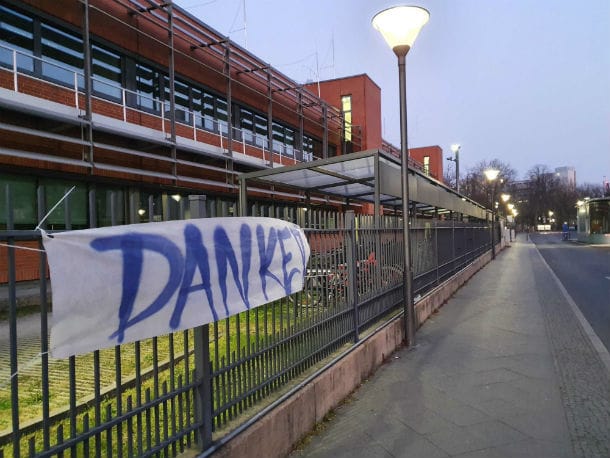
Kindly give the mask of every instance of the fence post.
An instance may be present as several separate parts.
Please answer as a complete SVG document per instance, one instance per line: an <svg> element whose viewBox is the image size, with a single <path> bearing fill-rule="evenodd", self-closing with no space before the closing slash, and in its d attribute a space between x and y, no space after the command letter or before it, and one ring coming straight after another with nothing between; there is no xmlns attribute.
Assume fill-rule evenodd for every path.
<svg viewBox="0 0 610 458"><path fill-rule="evenodd" d="M18 343L17 336L17 307L16 284L16 266L14 249L15 243L13 236L7 239L8 271L9 333L10 365L11 403L12 436L13 456L19 458L20 454L20 436L19 393L18 355L17 348ZM14 230L14 220L12 190L10 184L5 184L6 198L5 204L6 212L6 229L10 231Z"/></svg>
<svg viewBox="0 0 610 458"><path fill-rule="evenodd" d="M455 274L456 270L455 262L456 260L455 239L455 220L453 216L453 212L451 212L452 230L452 238L451 236L452 242L452 275Z"/></svg>
<svg viewBox="0 0 610 458"><path fill-rule="evenodd" d="M211 374L209 344L209 325L207 324L194 328L194 344L195 378L199 381L195 393L195 422L200 425L196 432L197 438L197 443L200 444L202 450L206 450L211 444L212 440L212 414L213 410L211 384ZM191 218L206 218L206 195L189 195L189 205Z"/></svg>
<svg viewBox="0 0 610 458"><path fill-rule="evenodd" d="M347 297L348 307L353 308L354 338L354 342L359 342L359 328L358 305L358 296L356 246L355 214L353 210L348 210L345 215L346 243L346 260L347 282Z"/></svg>
<svg viewBox="0 0 610 458"><path fill-rule="evenodd" d="M437 287L440 283L439 278L439 267L440 261L439 263L438 234L439 229L438 224L438 215L436 212L436 215L434 219L433 218L434 228L435 245L436 267L436 283Z"/></svg>

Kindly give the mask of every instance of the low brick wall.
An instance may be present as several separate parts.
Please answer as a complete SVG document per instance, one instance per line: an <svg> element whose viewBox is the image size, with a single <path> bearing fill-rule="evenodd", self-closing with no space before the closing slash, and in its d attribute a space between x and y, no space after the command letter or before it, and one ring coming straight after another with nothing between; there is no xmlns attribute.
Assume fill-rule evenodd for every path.
<svg viewBox="0 0 610 458"><path fill-rule="evenodd" d="M379 368L385 359L401 346L404 339L404 327L402 317L393 321L365 339L345 355L259 420L217 450L213 457L234 458L257 455L272 458L286 456L299 441L304 437L333 409L375 371ZM486 253L461 272L435 289L416 304L416 318L418 327L436 310L440 308L466 281L491 260L491 253ZM504 247L500 245L498 252Z"/></svg>

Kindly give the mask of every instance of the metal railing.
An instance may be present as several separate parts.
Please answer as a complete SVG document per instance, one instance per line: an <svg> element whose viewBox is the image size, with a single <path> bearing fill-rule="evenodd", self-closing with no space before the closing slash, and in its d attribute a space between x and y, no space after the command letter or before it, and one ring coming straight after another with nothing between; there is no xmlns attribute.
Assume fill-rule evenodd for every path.
<svg viewBox="0 0 610 458"><path fill-rule="evenodd" d="M191 446L204 450L236 424L245 422L261 404L328 356L359 339L362 333L402 311L402 223L398 218L384 217L376 228L373 217L309 210L305 230L312 251L302 292L211 324L62 360L51 359L48 354L48 323L52 316L52 304L46 299L50 288L44 251L26 251L15 247L28 243L28 248L43 249L38 232L13 230L13 191L6 186L6 230L0 233L0 250L7 255L8 283L0 286L8 302L0 323L0 420L0 457L37 456L174 456ZM422 295L473 261L489 247L489 226L446 221L416 220L412 228L415 295ZM255 204L248 211L253 216L270 216L297 221L296 208ZM40 270L39 280L22 286L16 280L16 270L33 252ZM187 217L215 216L208 209L217 207L203 196L193 197ZM19 296L26 293L32 287L40 305L24 311L17 307ZM70 230L70 196L64 202L65 228ZM46 214L44 191L39 192L38 215ZM95 189L89 191L90 206L96 205ZM90 226L95 227L95 211L90 210ZM229 216L226 204L219 216ZM112 221L123 220L117 214Z"/></svg>
<svg viewBox="0 0 610 458"><path fill-rule="evenodd" d="M0 71L4 70L11 74L12 85L11 90L22 93L23 89L19 83L19 77L27 78L57 89L62 89L71 92L70 97L57 103L67 104L79 111L84 111L84 72L14 49L0 45ZM131 113L150 117L160 131L166 134L171 117L169 109L170 102L144 93L127 89L115 82L92 76L92 100L107 104L115 109L106 110L103 114L130 124ZM314 160L313 154L299 150L288 144L274 140L270 149L268 137L240 127L231 127L232 140L237 143L233 151L249 156L246 147L259 150L262 158L267 164L274 161L281 162L283 156L299 162L308 162ZM202 140L204 132L215 136L221 149L227 149L229 130L227 121L198 112L176 104L174 114L176 123L187 128L190 133L189 138L198 142ZM55 95L48 100L59 101Z"/></svg>

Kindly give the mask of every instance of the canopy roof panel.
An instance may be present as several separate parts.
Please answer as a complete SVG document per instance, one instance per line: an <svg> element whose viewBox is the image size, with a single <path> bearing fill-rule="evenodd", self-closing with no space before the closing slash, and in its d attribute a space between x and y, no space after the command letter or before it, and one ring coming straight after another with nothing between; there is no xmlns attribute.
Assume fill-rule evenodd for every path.
<svg viewBox="0 0 610 458"><path fill-rule="evenodd" d="M303 192L312 192L347 199L373 203L377 205L400 206L402 202L401 183L401 166L397 159L387 156L378 149L374 149L311 162L241 174L238 178L242 184L242 192L246 192L249 182L265 183L269 185L278 185ZM428 176L409 167L409 197L410 201L462 213L485 220L486 212L485 208Z"/></svg>

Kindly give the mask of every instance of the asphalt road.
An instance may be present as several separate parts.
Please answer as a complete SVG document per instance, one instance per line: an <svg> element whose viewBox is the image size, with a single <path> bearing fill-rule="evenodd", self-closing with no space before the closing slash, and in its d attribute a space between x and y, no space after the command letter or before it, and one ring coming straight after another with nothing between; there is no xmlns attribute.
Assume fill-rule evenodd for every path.
<svg viewBox="0 0 610 458"><path fill-rule="evenodd" d="M610 352L610 246L588 245L582 244L572 241L562 241L561 233L547 233L545 234L532 234L531 238L546 261L559 279L605 346Z"/></svg>

